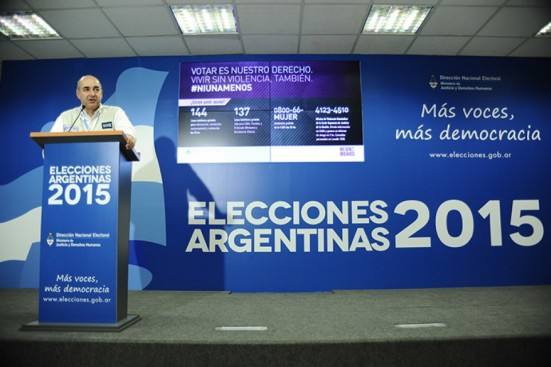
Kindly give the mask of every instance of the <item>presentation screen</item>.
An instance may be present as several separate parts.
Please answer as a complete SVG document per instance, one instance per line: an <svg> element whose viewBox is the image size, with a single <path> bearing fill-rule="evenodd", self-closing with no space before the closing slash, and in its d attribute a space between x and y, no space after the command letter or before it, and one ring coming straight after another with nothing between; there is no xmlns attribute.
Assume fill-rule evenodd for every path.
<svg viewBox="0 0 551 367"><path fill-rule="evenodd" d="M239 61L235 62L186 62L180 64L178 163L283 162L364 162L364 152L362 128L360 66L358 61Z"/></svg>

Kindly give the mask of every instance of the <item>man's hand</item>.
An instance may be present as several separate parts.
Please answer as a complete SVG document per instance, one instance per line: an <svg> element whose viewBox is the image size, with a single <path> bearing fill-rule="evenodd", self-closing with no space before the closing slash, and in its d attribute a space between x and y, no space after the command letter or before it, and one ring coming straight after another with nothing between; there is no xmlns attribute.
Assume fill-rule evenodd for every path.
<svg viewBox="0 0 551 367"><path fill-rule="evenodd" d="M126 146L125 146L127 150L132 150L134 148L136 141L136 140L133 136L129 135L126 135Z"/></svg>

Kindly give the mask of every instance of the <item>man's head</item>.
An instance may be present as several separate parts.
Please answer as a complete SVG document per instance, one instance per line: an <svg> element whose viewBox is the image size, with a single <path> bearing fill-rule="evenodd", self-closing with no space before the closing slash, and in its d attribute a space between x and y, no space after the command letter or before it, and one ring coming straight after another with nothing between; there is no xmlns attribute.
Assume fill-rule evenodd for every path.
<svg viewBox="0 0 551 367"><path fill-rule="evenodd" d="M76 95L77 97L88 112L95 111L99 106L103 98L101 83L95 76L91 75L84 75L78 80L77 84Z"/></svg>

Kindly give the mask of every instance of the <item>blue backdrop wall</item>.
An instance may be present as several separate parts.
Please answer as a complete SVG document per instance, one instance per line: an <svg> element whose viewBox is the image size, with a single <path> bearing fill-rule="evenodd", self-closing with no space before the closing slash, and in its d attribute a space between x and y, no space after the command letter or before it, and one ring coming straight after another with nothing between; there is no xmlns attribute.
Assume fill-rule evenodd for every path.
<svg viewBox="0 0 551 367"><path fill-rule="evenodd" d="M335 289L353 289L551 284L551 245L545 228L550 218L551 148L548 138L551 110L551 76L548 59L400 56L275 56L168 57L31 61L3 61L0 91L2 137L0 185L0 287L37 287L40 232L42 161L40 148L28 138L30 131L48 131L60 111L78 105L74 94L76 81L82 74L96 74L104 84L104 103L123 107L138 130L138 147L143 160L133 166L129 280L131 289L231 290L236 291L317 291ZM176 164L180 62L235 61L239 60L358 60L361 68L364 162Z"/></svg>

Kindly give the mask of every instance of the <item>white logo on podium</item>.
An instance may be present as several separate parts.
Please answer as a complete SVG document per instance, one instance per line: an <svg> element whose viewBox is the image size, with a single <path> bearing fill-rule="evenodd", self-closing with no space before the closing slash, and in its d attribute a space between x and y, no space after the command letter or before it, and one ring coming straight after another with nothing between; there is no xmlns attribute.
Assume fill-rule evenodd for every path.
<svg viewBox="0 0 551 367"><path fill-rule="evenodd" d="M46 244L47 242L48 246L52 246L55 241L52 233L49 233L47 238L46 240Z"/></svg>

